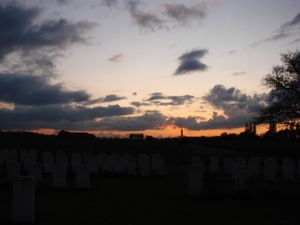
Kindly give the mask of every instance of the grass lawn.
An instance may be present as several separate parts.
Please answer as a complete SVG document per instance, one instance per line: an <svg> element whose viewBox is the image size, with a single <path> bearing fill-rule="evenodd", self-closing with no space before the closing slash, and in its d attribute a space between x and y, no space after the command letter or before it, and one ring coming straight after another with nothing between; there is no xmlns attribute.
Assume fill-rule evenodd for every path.
<svg viewBox="0 0 300 225"><path fill-rule="evenodd" d="M187 179L188 165L178 164L166 164L166 177L147 177L105 176L97 174L91 174L90 191L75 191L75 174L69 173L67 179L67 188L63 190L51 190L51 175L44 175L43 180L43 188L36 191L35 224L43 225L58 224L130 224L134 225L159 224L165 225L172 224L236 224L240 225L251 224L273 224L300 224L300 198L293 196L277 196L265 198L242 195L238 196L233 191L234 186L233 182L225 176L219 177L206 175L204 181L204 196L200 198L187 198ZM11 224L11 189L6 182L6 173L3 166L0 170L0 225Z"/></svg>

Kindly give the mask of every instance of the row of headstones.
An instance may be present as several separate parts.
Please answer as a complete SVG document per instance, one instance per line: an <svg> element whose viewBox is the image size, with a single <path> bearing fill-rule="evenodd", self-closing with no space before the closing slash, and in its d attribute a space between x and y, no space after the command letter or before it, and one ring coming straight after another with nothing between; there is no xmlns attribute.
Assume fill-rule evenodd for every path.
<svg viewBox="0 0 300 225"><path fill-rule="evenodd" d="M18 159L16 151L8 152L3 160L7 167L7 179L13 183L12 221L15 223L34 223L34 208L35 188L41 184L42 172L42 163L36 163L36 151L30 151L22 157L20 157L20 161L23 161L24 168L28 169L28 176L20 176L21 167L21 163L16 161ZM137 175L137 158L131 154L124 154L124 158L116 154L112 154L108 156L105 154L99 154L97 157L93 156L89 153L84 153L82 157L79 153L72 153L72 170L76 172L76 189L89 189L90 185L90 174L91 170L90 166L96 168L95 164L99 165L99 160L103 171L104 170L118 172L122 172L125 164L128 172L130 174ZM56 164L53 163L54 159L53 155L49 152L43 153L43 168L44 172L52 172L52 186L55 188L62 188L66 187L66 171L68 167L68 159L63 151L58 151L56 155ZM157 154L153 154L151 158L144 154L138 154L138 163L140 175L150 176L150 167L158 174L164 176L165 167L164 158ZM150 164L150 159L152 159L152 164Z"/></svg>
<svg viewBox="0 0 300 225"><path fill-rule="evenodd" d="M90 172L96 172L100 169L103 171L119 173L124 173L126 170L128 174L133 175L138 175L138 170L141 176L149 176L152 170L155 174L159 175L164 176L165 164L165 159L158 154L152 154L151 158L144 154L138 154L138 158L130 153L126 153L123 157L116 153L112 153L111 155L107 155L103 153L100 153L96 156L92 155L88 152L86 152L81 155L77 152L73 152L71 156L71 167L72 171L76 171L77 166L84 165L90 165ZM20 162L23 163L25 169L29 169L29 165L37 162L36 150L30 150L27 154L26 149L20 149ZM54 155L50 152L43 152L42 158L43 172L52 172L54 163ZM57 150L55 164L62 164L66 165L66 169L70 168L69 167L69 161L68 157L63 150ZM0 156L6 155L6 157L3 157L2 166L4 161L8 164L10 162L14 162L18 161L18 157L17 151L8 151L5 155L0 153ZM6 150L1 150L0 152L4 152ZM0 164L1 166L1 159Z"/></svg>
<svg viewBox="0 0 300 225"><path fill-rule="evenodd" d="M250 178L254 178L255 179L260 178L260 168L261 166L260 159L256 157L252 157L247 161L247 157L239 157L235 159L228 157L224 157L224 173L231 174L234 181L234 187L235 191L237 191L245 189ZM198 157L192 157L191 164L188 169L188 195L191 196L197 197L202 195L203 191L204 164L202 159ZM263 176L264 180L269 181L276 181L277 171L277 158L273 157L269 157L263 161ZM282 173L284 181L294 181L295 177L295 167L294 162L292 158L284 158L282 164ZM211 174L219 172L219 157L211 157L209 163L209 173ZM300 176L300 158L298 158L298 173Z"/></svg>
<svg viewBox="0 0 300 225"><path fill-rule="evenodd" d="M103 171L118 173L124 173L125 171L130 175L138 175L138 171L140 176L150 176L152 170L155 175L164 176L165 172L165 159L158 154L153 154L151 158L144 154L138 154L138 163L136 157L131 154L124 154L124 157L114 153L109 156L103 153L93 157L90 153L83 153L82 157L79 153L74 152L71 157L72 171L76 172L76 174L85 174L91 172L98 172L99 167ZM28 172L28 176L34 177L36 181L36 187L40 186L42 177L42 172L47 173L52 173L52 179L53 187L58 188L65 186L66 174L68 167L68 156L61 150L56 153L56 164L54 164L54 156L49 152L43 152L42 164L36 162L36 154L29 153L20 158L21 163L17 162L17 156L14 151L13 155L10 152L4 160L7 166L7 180L12 181L14 177L20 176L21 167L22 163Z"/></svg>

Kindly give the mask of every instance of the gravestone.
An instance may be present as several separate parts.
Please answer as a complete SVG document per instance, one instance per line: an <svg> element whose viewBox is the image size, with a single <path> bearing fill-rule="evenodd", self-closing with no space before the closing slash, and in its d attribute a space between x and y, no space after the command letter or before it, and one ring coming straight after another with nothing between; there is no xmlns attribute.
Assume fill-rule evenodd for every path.
<svg viewBox="0 0 300 225"><path fill-rule="evenodd" d="M62 164L66 165L66 169L68 169L68 156L66 154L62 153L61 153L57 155L56 158L56 164Z"/></svg>
<svg viewBox="0 0 300 225"><path fill-rule="evenodd" d="M131 153L125 153L124 156L124 170L128 170L128 159L133 156L132 155Z"/></svg>
<svg viewBox="0 0 300 225"><path fill-rule="evenodd" d="M153 166L152 165L155 174L162 176L166 175L165 174L165 161L164 157L160 156L159 157L155 157L152 162Z"/></svg>
<svg viewBox="0 0 300 225"><path fill-rule="evenodd" d="M209 170L210 174L217 173L219 172L219 158L217 157L210 157L210 161Z"/></svg>
<svg viewBox="0 0 300 225"><path fill-rule="evenodd" d="M236 168L239 167L247 167L247 158L245 157L238 157L234 160L233 165L233 173L232 173L234 180L236 177Z"/></svg>
<svg viewBox="0 0 300 225"><path fill-rule="evenodd" d="M247 167L245 166L238 166L236 167L235 184L235 191L245 190L244 189L246 188L247 184Z"/></svg>
<svg viewBox="0 0 300 225"><path fill-rule="evenodd" d="M51 152L47 151L48 152L43 152L42 160L43 166L43 172L46 173L52 172L54 163L54 157Z"/></svg>
<svg viewBox="0 0 300 225"><path fill-rule="evenodd" d="M189 166L188 169L188 196L191 197L200 197L203 193L203 181L204 167L202 166Z"/></svg>
<svg viewBox="0 0 300 225"><path fill-rule="evenodd" d="M130 175L137 175L137 158L136 156L132 156L128 158L127 161L127 174Z"/></svg>
<svg viewBox="0 0 300 225"><path fill-rule="evenodd" d="M21 164L18 162L12 162L7 165L7 181L12 182L15 177L19 177L20 175L21 168Z"/></svg>
<svg viewBox="0 0 300 225"><path fill-rule="evenodd" d="M233 172L233 158L231 157L224 157L224 172L227 174L232 174Z"/></svg>
<svg viewBox="0 0 300 225"><path fill-rule="evenodd" d="M42 167L40 163L33 163L28 165L28 176L33 177L35 180L35 186L37 187L41 187L42 179Z"/></svg>
<svg viewBox="0 0 300 225"><path fill-rule="evenodd" d="M6 163L7 165L12 162L17 162L17 155L15 153L11 152L9 152L6 157Z"/></svg>
<svg viewBox="0 0 300 225"><path fill-rule="evenodd" d="M292 158L284 158L283 160L283 164L282 168L283 172L283 180L286 181L294 181L295 176L294 173L294 160L293 162Z"/></svg>
<svg viewBox="0 0 300 225"><path fill-rule="evenodd" d="M28 170L29 163L30 164L37 162L35 161L35 157L33 153L29 153L25 156L24 167L24 168Z"/></svg>
<svg viewBox="0 0 300 225"><path fill-rule="evenodd" d="M15 177L13 181L12 202L12 222L14 223L18 223L33 224L34 222L35 200L35 182L33 177L21 176L17 177Z"/></svg>
<svg viewBox="0 0 300 225"><path fill-rule="evenodd" d="M32 149L30 150L29 150L28 154L32 154L34 157L34 163L37 162L37 150L36 149Z"/></svg>
<svg viewBox="0 0 300 225"><path fill-rule="evenodd" d="M77 167L82 165L82 157L79 153L77 154L73 154L72 152L71 164L73 173L74 172L76 172L77 168Z"/></svg>
<svg viewBox="0 0 300 225"><path fill-rule="evenodd" d="M15 149L10 149L9 152L10 153L15 155L16 156L16 160L14 161L18 161L18 149L13 148Z"/></svg>
<svg viewBox="0 0 300 225"><path fill-rule="evenodd" d="M260 159L257 157L251 157L248 162L248 168L249 176L250 178L254 178L255 179L260 178Z"/></svg>
<svg viewBox="0 0 300 225"><path fill-rule="evenodd" d="M90 187L90 170L88 165L80 165L82 166L78 166L76 172L76 188L79 189L89 189Z"/></svg>
<svg viewBox="0 0 300 225"><path fill-rule="evenodd" d="M52 179L52 187L55 188L65 188L66 186L66 165L62 164L56 164L53 166Z"/></svg>
<svg viewBox="0 0 300 225"><path fill-rule="evenodd" d="M268 159L264 160L264 178L269 181L274 181L276 180L277 168L277 159L274 157L269 157Z"/></svg>

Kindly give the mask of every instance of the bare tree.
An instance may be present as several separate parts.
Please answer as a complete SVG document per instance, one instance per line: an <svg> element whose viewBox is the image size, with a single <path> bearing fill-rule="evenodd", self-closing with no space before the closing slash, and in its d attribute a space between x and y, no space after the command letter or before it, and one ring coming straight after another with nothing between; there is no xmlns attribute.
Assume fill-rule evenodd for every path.
<svg viewBox="0 0 300 225"><path fill-rule="evenodd" d="M281 54L281 60L284 64L280 66L279 65L272 67L272 73L267 75L263 78L262 83L265 86L271 88L269 96L269 104L265 107L258 110L255 114L253 118L256 124L266 124L275 123L289 125L294 125L299 124L300 120L300 51L296 50L295 52L288 52L284 54Z"/></svg>

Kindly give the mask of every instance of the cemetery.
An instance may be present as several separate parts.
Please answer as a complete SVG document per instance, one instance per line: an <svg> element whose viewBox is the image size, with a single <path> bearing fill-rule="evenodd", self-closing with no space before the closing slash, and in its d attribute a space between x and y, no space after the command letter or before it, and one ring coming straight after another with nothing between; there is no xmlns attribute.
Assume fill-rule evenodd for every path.
<svg viewBox="0 0 300 225"><path fill-rule="evenodd" d="M140 140L108 140L99 144L75 143L67 142L52 143L43 142L26 144L22 143L0 146L0 224L126 224L228 224L300 224L300 158L296 155L268 154L264 153L235 151L190 143L186 146L179 146L177 140L154 140L150 141Z"/></svg>

